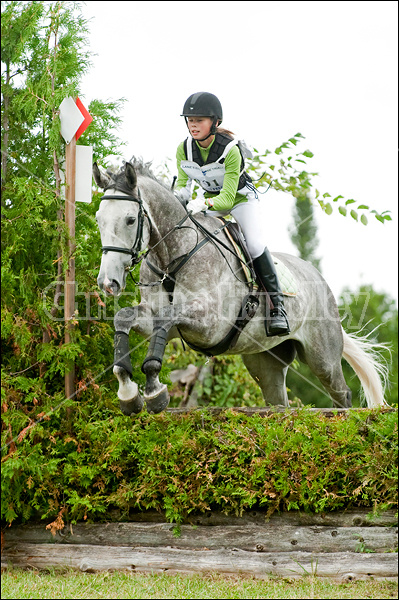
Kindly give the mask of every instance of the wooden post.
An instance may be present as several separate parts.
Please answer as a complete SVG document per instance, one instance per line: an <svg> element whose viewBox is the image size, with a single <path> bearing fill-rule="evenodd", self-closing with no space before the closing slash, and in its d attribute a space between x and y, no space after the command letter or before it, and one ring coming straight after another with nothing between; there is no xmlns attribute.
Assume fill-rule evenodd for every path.
<svg viewBox="0 0 399 600"><path fill-rule="evenodd" d="M76 166L76 138L74 136L70 143L66 145L66 154L65 177L66 188L65 195L65 222L69 238L67 247L68 257L68 266L66 271L65 284L64 312L65 328L65 343L72 342L72 333L74 326L70 321L74 318L75 310L75 245L74 241L75 235L75 188ZM75 366L73 361L65 374L65 394L67 398L73 395L75 391Z"/></svg>

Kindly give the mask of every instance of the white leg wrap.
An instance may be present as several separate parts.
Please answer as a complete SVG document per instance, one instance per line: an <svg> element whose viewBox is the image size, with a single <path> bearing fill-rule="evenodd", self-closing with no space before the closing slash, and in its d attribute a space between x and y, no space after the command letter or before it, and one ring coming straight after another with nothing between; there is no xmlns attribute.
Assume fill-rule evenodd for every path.
<svg viewBox="0 0 399 600"><path fill-rule="evenodd" d="M114 375L116 376L119 382L118 397L121 401L126 401L134 399L139 394L138 386L135 382L131 381L129 376L123 368L115 366L113 370Z"/></svg>

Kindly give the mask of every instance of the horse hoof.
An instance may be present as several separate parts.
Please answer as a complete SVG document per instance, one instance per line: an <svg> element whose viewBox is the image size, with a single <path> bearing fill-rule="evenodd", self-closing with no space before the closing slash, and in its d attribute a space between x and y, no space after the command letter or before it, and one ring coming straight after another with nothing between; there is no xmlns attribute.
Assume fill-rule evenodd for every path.
<svg viewBox="0 0 399 600"><path fill-rule="evenodd" d="M144 401L141 395L139 394L134 398L130 400L126 401L120 400L120 410L124 415L129 416L132 414L136 414L140 413L144 405Z"/></svg>
<svg viewBox="0 0 399 600"><path fill-rule="evenodd" d="M148 395L144 394L144 400L145 398L148 413L153 414L158 414L168 406L170 400L168 391L166 385L164 385L160 392L153 395Z"/></svg>

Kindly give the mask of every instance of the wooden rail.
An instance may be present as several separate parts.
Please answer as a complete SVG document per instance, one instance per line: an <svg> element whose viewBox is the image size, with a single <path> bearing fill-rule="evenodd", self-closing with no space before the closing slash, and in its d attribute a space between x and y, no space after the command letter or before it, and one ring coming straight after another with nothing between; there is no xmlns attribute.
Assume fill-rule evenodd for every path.
<svg viewBox="0 0 399 600"><path fill-rule="evenodd" d="M311 515L297 511L273 516L267 522L262 511L252 511L241 517L228 517L219 513L193 516L190 521L180 526L178 533L174 524L157 521L163 517L156 513L136 514L136 522L69 525L53 536L43 523L6 529L2 565L43 569L53 566L72 567L83 571L124 570L143 572L173 572L243 574L265 579L271 575L295 577L311 574L321 577L330 577L344 581L359 579L381 579L397 577L397 523L394 511L388 511L371 522L368 517L369 510Z"/></svg>

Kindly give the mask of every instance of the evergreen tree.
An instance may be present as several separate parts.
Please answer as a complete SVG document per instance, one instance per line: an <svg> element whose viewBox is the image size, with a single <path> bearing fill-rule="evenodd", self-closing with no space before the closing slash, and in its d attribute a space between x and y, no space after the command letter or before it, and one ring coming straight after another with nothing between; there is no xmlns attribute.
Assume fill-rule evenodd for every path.
<svg viewBox="0 0 399 600"><path fill-rule="evenodd" d="M90 65L87 37L87 24L81 15L79 2L2 2L2 108L1 132L2 155L2 359L3 436L11 438L39 415L49 415L64 399L64 372L69 360L76 360L76 386L83 391L86 384L104 370L105 376L86 392L99 390L105 379L115 380L109 370L113 360L113 306L105 306L98 294L96 280L101 256L99 232L94 217L98 204L98 195L91 204L78 204L76 208L76 286L78 309L74 343L64 345L63 292L64 274L68 261L64 215L63 190L60 171L65 154L65 145L60 133L59 105L66 96L76 98L79 94L79 81ZM118 114L122 101L104 103L95 99L87 107L94 120L77 143L92 146L96 161L113 154L122 146L114 132L120 120Z"/></svg>

